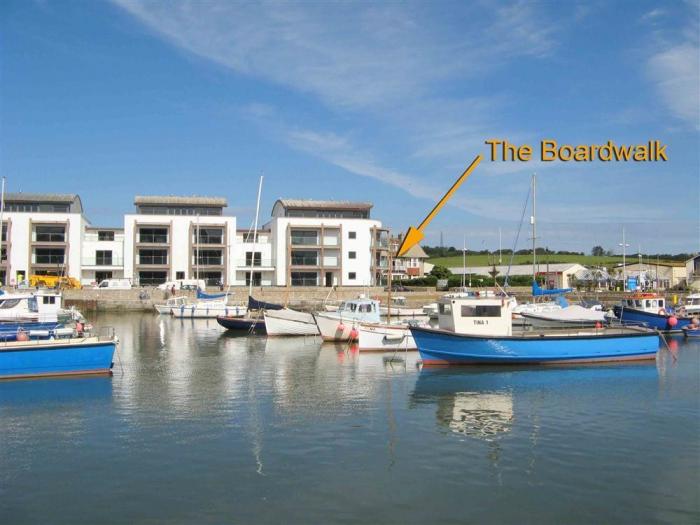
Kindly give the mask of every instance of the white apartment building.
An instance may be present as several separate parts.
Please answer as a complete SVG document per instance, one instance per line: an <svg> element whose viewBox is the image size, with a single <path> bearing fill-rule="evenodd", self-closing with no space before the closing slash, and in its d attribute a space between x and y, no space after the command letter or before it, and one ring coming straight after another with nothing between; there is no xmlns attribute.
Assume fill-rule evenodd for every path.
<svg viewBox="0 0 700 525"><path fill-rule="evenodd" d="M97 284L105 279L124 278L124 229L120 227L116 228L106 227L86 226L82 240L81 281L83 285Z"/></svg>
<svg viewBox="0 0 700 525"><path fill-rule="evenodd" d="M132 279L133 283L140 286L155 285L174 279L203 279L211 286L232 284L235 279L235 266L230 262L235 260L236 218L222 213L228 204L224 197L137 196L134 201L135 213L124 215L124 277Z"/></svg>
<svg viewBox="0 0 700 525"><path fill-rule="evenodd" d="M2 221L2 252L0 262L0 274L3 284L14 285L33 275L66 275L80 280L81 275L82 249L81 242L87 223L83 213L82 203L78 195L72 194L6 193L4 203L4 211Z"/></svg>
<svg viewBox="0 0 700 525"><path fill-rule="evenodd" d="M374 284L376 253L374 247L377 230L381 228L381 222L370 219L371 203L361 203L342 201L327 201L280 199L273 205L272 218L265 228L270 230L273 243L272 252L274 267L274 285L282 286L366 286Z"/></svg>
<svg viewBox="0 0 700 525"><path fill-rule="evenodd" d="M272 254L273 246L271 230L259 229L256 235L252 228L248 230L237 230L234 252L238 255L234 262L235 268L235 279L233 284L249 286L251 278L253 286L270 286L274 284L275 274L275 265Z"/></svg>

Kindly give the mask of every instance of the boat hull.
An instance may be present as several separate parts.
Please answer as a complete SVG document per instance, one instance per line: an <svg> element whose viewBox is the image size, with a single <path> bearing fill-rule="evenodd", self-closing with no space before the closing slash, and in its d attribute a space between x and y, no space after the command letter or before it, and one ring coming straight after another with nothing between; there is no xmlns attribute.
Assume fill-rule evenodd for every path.
<svg viewBox="0 0 700 525"><path fill-rule="evenodd" d="M692 319L688 318L676 318L677 322L675 326L671 326L669 323L670 316L662 315L629 308L623 308L618 305L613 308L615 316L623 322L628 323L638 323L660 331L669 332L680 332L686 326L690 325Z"/></svg>
<svg viewBox="0 0 700 525"><path fill-rule="evenodd" d="M653 332L628 330L623 332L619 330L613 335L597 335L593 332L579 331L578 335L567 336L563 335L496 337L457 334L443 330L412 327L411 330L424 365L468 364L556 364L654 359L659 348L659 335Z"/></svg>
<svg viewBox="0 0 700 525"><path fill-rule="evenodd" d="M218 306L194 305L185 305L171 309L174 318L200 318L213 319L220 316L229 317L237 316L241 317L244 316L247 310L245 306L228 306L224 307Z"/></svg>
<svg viewBox="0 0 700 525"><path fill-rule="evenodd" d="M220 316L216 318L218 324L230 331L243 332L258 334L266 334L265 322L264 319L254 319L242 317L230 317Z"/></svg>
<svg viewBox="0 0 700 525"><path fill-rule="evenodd" d="M358 328L359 336L359 351L380 351L403 350L417 350L416 344L408 326L396 326L380 324L360 324Z"/></svg>
<svg viewBox="0 0 700 525"><path fill-rule="evenodd" d="M332 314L314 314L315 320L323 341L349 341L357 339L357 329L359 321L351 319L342 319Z"/></svg>
<svg viewBox="0 0 700 525"><path fill-rule="evenodd" d="M113 365L112 361L116 345L114 340L100 341L96 338L86 338L55 341L34 341L0 344L0 379L26 378L30 377L97 374L109 373Z"/></svg>
<svg viewBox="0 0 700 525"><path fill-rule="evenodd" d="M264 316L266 332L270 336L294 336L319 335L319 331L312 314L285 309L284 310L264 311Z"/></svg>

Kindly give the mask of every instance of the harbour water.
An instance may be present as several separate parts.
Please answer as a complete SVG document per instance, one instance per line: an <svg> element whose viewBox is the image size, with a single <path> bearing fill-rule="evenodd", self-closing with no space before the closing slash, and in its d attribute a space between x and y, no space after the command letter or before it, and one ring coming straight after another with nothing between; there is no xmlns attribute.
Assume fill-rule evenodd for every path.
<svg viewBox="0 0 700 525"><path fill-rule="evenodd" d="M105 314L92 321L115 327L121 340L112 377L12 381L0 383L0 523L421 523L697 523L700 519L700 342L671 338L671 351L663 348L656 363L552 368L479 368L419 369L415 352L389 362L383 354L360 354L346 345L321 345L319 339L230 336L213 320L183 320L140 314Z"/></svg>

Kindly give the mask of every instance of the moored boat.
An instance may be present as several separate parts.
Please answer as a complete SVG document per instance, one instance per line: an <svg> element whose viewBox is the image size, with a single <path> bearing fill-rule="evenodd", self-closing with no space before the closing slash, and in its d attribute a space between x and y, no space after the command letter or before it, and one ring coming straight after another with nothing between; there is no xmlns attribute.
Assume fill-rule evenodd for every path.
<svg viewBox="0 0 700 525"><path fill-rule="evenodd" d="M243 317L248 309L242 305L228 305L225 300L221 301L210 300L212 301L200 301L190 304L184 304L171 310L172 316L176 318L207 318L212 319L220 316L231 317Z"/></svg>
<svg viewBox="0 0 700 525"><path fill-rule="evenodd" d="M0 343L0 379L69 375L102 374L110 372L113 365L112 361L117 342L115 336L87 336L65 339L16 341Z"/></svg>
<svg viewBox="0 0 700 525"><path fill-rule="evenodd" d="M423 317L426 315L422 306L417 308L409 307L405 297L403 296L397 296L392 298L391 304L387 306L380 306L380 315L384 316L399 317Z"/></svg>
<svg viewBox="0 0 700 525"><path fill-rule="evenodd" d="M360 323L357 328L358 332L358 347L360 351L381 351L404 350L416 350L417 348L408 323L393 324L379 323Z"/></svg>
<svg viewBox="0 0 700 525"><path fill-rule="evenodd" d="M513 300L505 297L476 297L472 298L446 298L439 301L439 328L411 327L411 331L424 364L553 364L654 359L659 347L659 335L654 331L641 327L627 327L561 330L534 330L514 333L512 323Z"/></svg>
<svg viewBox="0 0 700 525"><path fill-rule="evenodd" d="M311 335L319 335L319 331L312 313L302 312L286 308L277 310L263 310L266 331L269 336Z"/></svg>
<svg viewBox="0 0 700 525"><path fill-rule="evenodd" d="M186 296L180 296L167 299L165 303L159 304L154 304L154 307L158 314L164 314L168 315L172 314L173 310L185 305L189 304L189 298Z"/></svg>
<svg viewBox="0 0 700 525"><path fill-rule="evenodd" d="M593 327L607 323L605 312L599 310L592 310L579 305L570 305L563 308L540 312L541 313L530 313L522 312L521 316L530 325L536 328L572 328Z"/></svg>
<svg viewBox="0 0 700 525"><path fill-rule="evenodd" d="M667 310L664 297L654 293L636 293L624 298L619 305L615 305L613 309L615 316L625 324L637 324L649 327L664 332L680 332L684 327L689 325L692 320L690 316L677 316Z"/></svg>
<svg viewBox="0 0 700 525"><path fill-rule="evenodd" d="M223 316L218 316L216 319L218 324L228 330L238 332L256 334L266 334L265 321L261 316L257 318L245 317Z"/></svg>
<svg viewBox="0 0 700 525"><path fill-rule="evenodd" d="M318 327L320 333L324 341L345 341L356 340L359 334L357 328L360 322L371 322L380 323L379 305L379 301L368 299L362 296L360 298L346 301L341 304L336 312L319 312L314 314L314 318Z"/></svg>

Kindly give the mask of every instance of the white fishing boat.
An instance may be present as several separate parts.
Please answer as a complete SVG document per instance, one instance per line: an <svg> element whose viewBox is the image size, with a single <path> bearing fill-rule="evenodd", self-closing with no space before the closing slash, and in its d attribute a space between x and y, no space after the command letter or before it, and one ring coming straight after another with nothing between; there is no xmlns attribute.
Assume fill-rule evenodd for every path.
<svg viewBox="0 0 700 525"><path fill-rule="evenodd" d="M532 326L536 328L562 328L591 327L604 324L607 321L605 312L594 309L589 309L579 305L574 304L561 308L543 312L533 313L522 312L520 316Z"/></svg>
<svg viewBox="0 0 700 525"><path fill-rule="evenodd" d="M320 333L324 341L345 341L356 340L358 336L358 327L360 322L371 322L380 323L379 301L368 299L362 296L360 298L346 301L341 304L336 312L319 312L313 315Z"/></svg>
<svg viewBox="0 0 700 525"><path fill-rule="evenodd" d="M172 314L173 309L177 309L181 306L189 304L190 298L186 296L179 296L167 299L165 303L161 304L154 304L154 307L158 314L164 314L168 315Z"/></svg>
<svg viewBox="0 0 700 525"><path fill-rule="evenodd" d="M408 306L405 296L397 296L392 298L391 306L380 306L380 313L382 316L403 317L421 317L425 316L423 307L413 308Z"/></svg>
<svg viewBox="0 0 700 525"><path fill-rule="evenodd" d="M263 310L266 331L268 336L312 335L319 335L319 330L314 319L313 313L301 312L285 308L280 310Z"/></svg>
<svg viewBox="0 0 700 525"><path fill-rule="evenodd" d="M0 322L57 322L59 318L72 319L74 315L72 310L64 310L62 307L62 298L61 294L46 290L38 290L34 292L13 294L4 294L0 295Z"/></svg>
<svg viewBox="0 0 700 525"><path fill-rule="evenodd" d="M700 314L700 293L695 293L687 296L685 302L678 310L681 315L685 313L689 315L693 315Z"/></svg>
<svg viewBox="0 0 700 525"><path fill-rule="evenodd" d="M405 323L390 324L382 323L360 323L358 327L358 346L360 351L379 351L408 350L418 350L410 330L410 325L415 324L411 321ZM425 325L425 323L416 323L416 325Z"/></svg>

